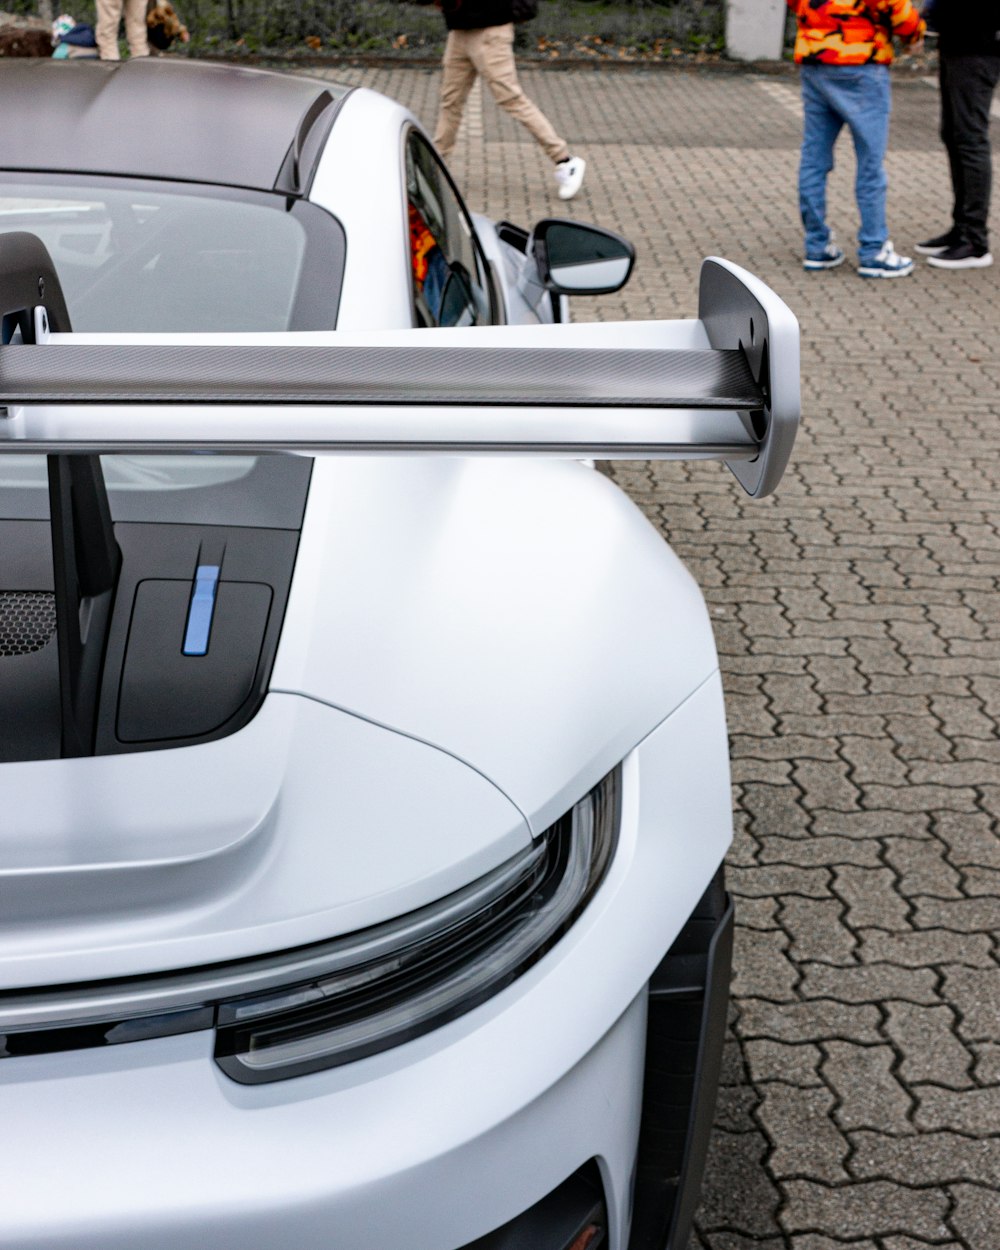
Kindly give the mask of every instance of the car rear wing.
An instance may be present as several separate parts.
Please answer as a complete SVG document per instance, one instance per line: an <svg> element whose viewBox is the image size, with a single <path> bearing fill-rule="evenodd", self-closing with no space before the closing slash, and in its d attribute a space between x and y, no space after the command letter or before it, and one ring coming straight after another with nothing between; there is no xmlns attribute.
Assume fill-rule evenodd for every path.
<svg viewBox="0 0 1000 1250"><path fill-rule="evenodd" d="M722 459L754 497L770 493L783 475L799 418L799 337L796 319L778 297L753 276L724 260L709 259L702 265L698 320L394 331L378 333L172 334L74 334L56 272L44 245L30 233L0 233L0 452L46 454L58 660L60 751L66 757L94 753L102 671L122 562L110 510L101 456L107 453L208 452L513 454L595 458Z"/></svg>
<svg viewBox="0 0 1000 1250"><path fill-rule="evenodd" d="M100 335L72 334L58 280L44 247L31 235L0 235L0 301L4 330L0 356L0 452L84 453L209 451L236 452L507 454L602 458L719 459L728 465L751 496L764 496L775 489L789 457L799 418L799 334L797 321L783 301L753 275L720 258L702 263L698 320L345 333Z"/></svg>

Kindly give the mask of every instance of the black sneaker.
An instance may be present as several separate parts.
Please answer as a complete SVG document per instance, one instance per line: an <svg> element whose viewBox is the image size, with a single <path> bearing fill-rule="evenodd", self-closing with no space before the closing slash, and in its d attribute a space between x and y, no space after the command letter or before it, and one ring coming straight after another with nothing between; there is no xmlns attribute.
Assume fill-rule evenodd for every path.
<svg viewBox="0 0 1000 1250"><path fill-rule="evenodd" d="M946 250L959 244L962 240L953 226L949 231L916 245L914 250L919 254L929 256L935 256Z"/></svg>
<svg viewBox="0 0 1000 1250"><path fill-rule="evenodd" d="M988 250L979 248L968 242L962 242L958 244L947 248L928 258L928 263L933 266L942 268L955 269L983 268L991 266L993 262L992 256Z"/></svg>

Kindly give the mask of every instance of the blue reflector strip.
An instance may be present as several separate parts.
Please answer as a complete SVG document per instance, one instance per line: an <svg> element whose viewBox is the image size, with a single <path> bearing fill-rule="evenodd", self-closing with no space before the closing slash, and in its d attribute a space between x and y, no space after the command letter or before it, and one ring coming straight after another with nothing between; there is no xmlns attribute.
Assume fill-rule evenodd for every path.
<svg viewBox="0 0 1000 1250"><path fill-rule="evenodd" d="M199 656L207 653L220 570L219 566L206 566L197 566L193 592L190 603L183 648L183 655Z"/></svg>

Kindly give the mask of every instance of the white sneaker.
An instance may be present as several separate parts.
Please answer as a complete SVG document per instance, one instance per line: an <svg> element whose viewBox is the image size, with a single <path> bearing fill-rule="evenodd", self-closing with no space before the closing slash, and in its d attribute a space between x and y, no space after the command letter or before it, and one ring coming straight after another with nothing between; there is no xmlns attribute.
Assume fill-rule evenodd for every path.
<svg viewBox="0 0 1000 1250"><path fill-rule="evenodd" d="M803 267L808 271L816 271L832 269L842 264L845 259L845 254L835 243L832 235L821 253L811 256L807 254L803 262Z"/></svg>
<svg viewBox="0 0 1000 1250"><path fill-rule="evenodd" d="M907 276L913 271L914 265L911 258L897 254L891 241L886 241L879 253L869 261L859 264L858 273L865 278L894 278Z"/></svg>
<svg viewBox="0 0 1000 1250"><path fill-rule="evenodd" d="M559 163L555 167L555 177L559 186L558 195L561 200L568 200L574 197L580 189L583 181L586 168L585 159L571 156L566 160Z"/></svg>

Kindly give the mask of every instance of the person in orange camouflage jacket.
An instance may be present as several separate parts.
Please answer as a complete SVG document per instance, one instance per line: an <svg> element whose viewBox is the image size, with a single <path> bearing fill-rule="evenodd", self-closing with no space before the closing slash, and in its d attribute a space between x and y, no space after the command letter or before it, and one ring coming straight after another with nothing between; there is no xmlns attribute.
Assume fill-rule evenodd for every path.
<svg viewBox="0 0 1000 1250"><path fill-rule="evenodd" d="M888 235L885 210L887 181L884 166L891 106L889 66L893 58L893 35L911 44L921 41L926 26L910 0L786 0L798 22L794 56L801 69L804 127L799 173L799 203L805 234L805 268L811 272L835 268L845 260L826 223L826 183L834 164L835 142L845 124L851 132L857 159L855 191L861 221L858 236L858 273L865 278L903 277L912 272L913 260L897 254Z"/></svg>

